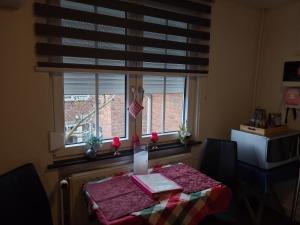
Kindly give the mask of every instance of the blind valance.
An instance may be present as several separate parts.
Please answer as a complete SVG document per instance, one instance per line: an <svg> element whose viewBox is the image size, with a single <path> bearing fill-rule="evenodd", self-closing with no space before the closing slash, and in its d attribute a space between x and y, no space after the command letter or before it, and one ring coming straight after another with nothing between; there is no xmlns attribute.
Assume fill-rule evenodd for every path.
<svg viewBox="0 0 300 225"><path fill-rule="evenodd" d="M38 55L37 67L44 70L63 71L81 71L99 70L107 73L114 72L122 72L176 74L208 74L209 56L210 24L211 4L206 1L197 2L185 0L177 1L166 0L146 1L95 0L54 0L48 4L34 2L34 13L39 19L35 24L35 32L39 38L36 44L36 51Z"/></svg>

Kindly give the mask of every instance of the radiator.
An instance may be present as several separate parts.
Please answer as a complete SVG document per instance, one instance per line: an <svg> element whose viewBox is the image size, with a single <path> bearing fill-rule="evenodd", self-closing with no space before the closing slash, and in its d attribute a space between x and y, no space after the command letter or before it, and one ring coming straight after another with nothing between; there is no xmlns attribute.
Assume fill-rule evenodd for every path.
<svg viewBox="0 0 300 225"><path fill-rule="evenodd" d="M105 168L79 173L73 174L67 178L68 184L67 193L63 194L68 196L62 196L62 199L66 201L67 200L69 204L62 204L64 205L68 205L68 208L65 208L63 214L65 215L64 219L65 225L88 225L97 224L97 221L95 219L91 219L88 214L87 205L82 191L82 187L86 182L102 179L106 177L112 176L118 173L123 172L128 172L132 171L132 163L119 166L113 166ZM191 157L190 153L183 154L151 160L149 162L150 167L158 164L162 165L175 163L182 162L186 164L190 165Z"/></svg>

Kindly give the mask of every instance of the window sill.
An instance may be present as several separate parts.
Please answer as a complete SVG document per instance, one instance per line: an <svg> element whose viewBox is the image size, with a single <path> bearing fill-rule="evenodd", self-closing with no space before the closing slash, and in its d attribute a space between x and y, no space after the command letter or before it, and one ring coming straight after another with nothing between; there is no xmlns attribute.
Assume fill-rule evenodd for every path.
<svg viewBox="0 0 300 225"><path fill-rule="evenodd" d="M48 169L55 169L64 167L77 165L106 160L111 159L121 159L122 157L131 156L133 155L133 149L131 148L132 149L122 150L120 155L118 156L114 156L112 152L106 153L96 156L96 158L90 159L86 157L81 157L63 160L58 160L53 162L53 164L48 165ZM190 147L194 145L198 145L201 144L201 141L194 141L190 140L186 144L182 144L178 142L171 143L165 144L160 144L158 145L159 149L155 150L149 149L150 157L151 159L151 154L173 149L178 148L183 148L185 152L190 152Z"/></svg>

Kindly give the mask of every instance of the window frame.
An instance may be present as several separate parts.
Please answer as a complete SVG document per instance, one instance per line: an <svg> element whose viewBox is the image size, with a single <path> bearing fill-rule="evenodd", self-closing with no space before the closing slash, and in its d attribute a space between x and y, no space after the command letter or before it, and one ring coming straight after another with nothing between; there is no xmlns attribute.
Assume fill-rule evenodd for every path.
<svg viewBox="0 0 300 225"><path fill-rule="evenodd" d="M50 73L52 103L53 105L53 132L64 134L64 92L63 73ZM186 77L185 98L185 105L184 112L188 121L188 125L192 132L194 137L195 124L194 121L196 121L195 116L195 111L197 107L197 102L195 96L197 88L197 82L200 78L190 76ZM136 120L131 116L129 114L127 109L126 111L125 122L126 138L121 138L121 149L127 149L132 147L132 136L136 133L140 139L141 144L149 144L151 135L142 135L142 113L140 113ZM82 143L63 147L53 152L54 159L63 159L76 157L84 155L84 143ZM133 99L132 93L131 95L129 90L133 87L142 87L143 75L127 74L125 79L127 92L125 93L126 109ZM159 134L159 143L175 142L178 138L178 132L167 132ZM112 139L104 141L99 154L111 152L112 146L111 147Z"/></svg>
<svg viewBox="0 0 300 225"><path fill-rule="evenodd" d="M99 97L99 90L101 82L101 73L92 73L93 72L90 73L92 77L95 77L93 85L95 88L95 96L97 96L95 99L95 123L96 127L95 129L96 133L95 136L98 137L99 137L100 132L99 125L100 127L99 110L99 101L97 97ZM125 100L124 103L125 103L123 108L124 110L124 122L126 125L127 121L127 111L126 113L127 105L127 78L126 74L121 74L120 75L124 76L124 100ZM81 142L73 144L68 144L68 147L66 148L70 147L79 145L79 146L83 144L85 142ZM124 127L124 136L120 136L120 139L126 139L127 136L125 135L127 134L126 127ZM114 137L107 138L103 137L103 141L105 142L108 140L110 140ZM115 74L118 76L119 74ZM65 95L64 98L65 100ZM65 117L65 112L64 115Z"/></svg>
<svg viewBox="0 0 300 225"><path fill-rule="evenodd" d="M64 92L63 73L51 73L50 76L52 88L51 87L52 93L53 101L53 130L58 133L64 134ZM129 122L130 118L126 109L132 97L128 93L129 87L132 86L134 81L127 75L125 79L125 83L126 87L125 90L125 109L124 107L125 113L125 138L120 139L122 143L122 147L126 148L131 146L131 138L132 134L131 133L132 129L130 126L131 123ZM81 143L68 146L64 145L65 146L53 152L54 158L64 158L70 156L76 156L84 154L84 149L85 143ZM101 153L105 153L110 152L111 148L112 139L104 140L101 149ZM101 76L101 74L98 75Z"/></svg>
<svg viewBox="0 0 300 225"><path fill-rule="evenodd" d="M196 105L197 105L195 101L196 99L194 98L196 91L197 87L196 86L197 82L193 82L193 80L196 81L200 79L193 76L188 76L186 77L185 86L185 93L184 98L185 96L184 112L186 121L188 126L192 132L192 136L194 134L195 126L196 124L193 123L195 116ZM174 142L174 141L178 140L178 132L176 131L174 132L170 132L158 133L160 143ZM151 134L146 135L142 135L142 116L139 116L140 120L138 121L137 122L137 130L140 131L140 137L139 135L142 144L146 144L150 143ZM191 102L195 102L195 104L188 104ZM141 81L143 78L143 76L140 76ZM167 76L169 75L165 75L163 76ZM169 76L172 77L174 76Z"/></svg>

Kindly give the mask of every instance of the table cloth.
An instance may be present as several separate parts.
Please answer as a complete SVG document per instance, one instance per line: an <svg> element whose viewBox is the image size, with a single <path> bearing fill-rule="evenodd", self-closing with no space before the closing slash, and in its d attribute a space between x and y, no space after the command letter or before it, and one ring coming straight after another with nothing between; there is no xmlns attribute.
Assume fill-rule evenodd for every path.
<svg viewBox="0 0 300 225"><path fill-rule="evenodd" d="M228 209L231 199L231 190L226 186L219 182L212 179L198 171L184 164L178 164L162 166L156 166L148 172L158 172L179 184L183 188L183 192L174 194L162 194L159 199L152 199L147 195L133 183L130 177L131 174L123 174L97 181L88 183L84 185L83 189L87 199L89 211L91 215L95 215L101 224L108 225L168 225L172 224L177 225L195 225L208 215L223 212Z"/></svg>

